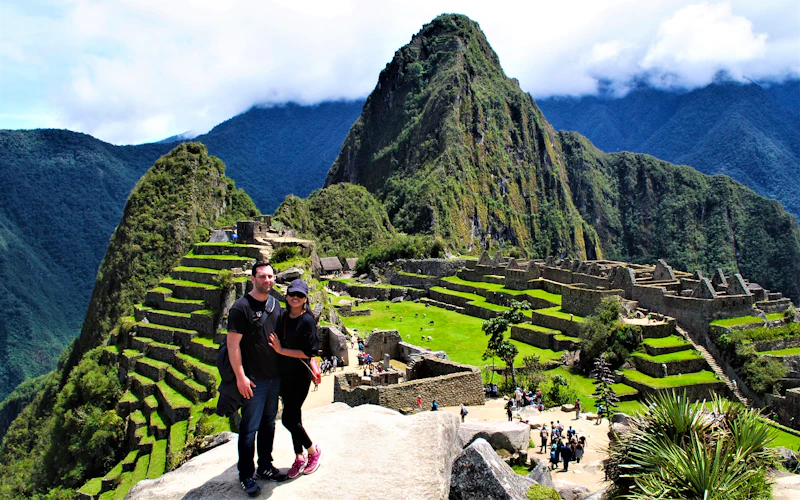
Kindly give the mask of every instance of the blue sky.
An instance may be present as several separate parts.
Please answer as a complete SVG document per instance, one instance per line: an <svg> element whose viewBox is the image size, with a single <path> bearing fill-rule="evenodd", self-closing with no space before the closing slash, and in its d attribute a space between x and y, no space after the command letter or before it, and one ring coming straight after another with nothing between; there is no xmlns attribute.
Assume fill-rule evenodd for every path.
<svg viewBox="0 0 800 500"><path fill-rule="evenodd" d="M479 23L499 56L507 75L519 79L522 87L536 98L562 94L577 95L596 93L599 81L609 82L613 90L622 95L633 78L643 78L658 86L691 88L708 84L719 70L728 72L734 79L779 79L800 74L800 3L795 0L726 1L538 0L511 2L411 0L379 2L360 0L330 2L278 1L180 1L122 0L0 1L0 128L63 128L83 132L119 145L154 141L189 130L200 133L256 104L273 105L289 101L310 104L325 100L365 98L373 88L381 70L421 26L443 12L461 12Z"/></svg>

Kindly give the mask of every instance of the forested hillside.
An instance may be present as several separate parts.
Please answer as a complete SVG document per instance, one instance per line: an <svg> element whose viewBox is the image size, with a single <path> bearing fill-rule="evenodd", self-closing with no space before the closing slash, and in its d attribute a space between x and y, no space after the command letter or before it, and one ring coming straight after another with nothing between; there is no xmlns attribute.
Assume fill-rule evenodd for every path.
<svg viewBox="0 0 800 500"><path fill-rule="evenodd" d="M578 98L557 97L537 101L546 117L557 129L576 131L587 137L600 149L607 152L626 151L646 153L674 163L689 165L709 175L726 174L764 196L776 199L790 212L800 216L800 99L800 80L791 80L784 83L761 86L756 84L717 83L686 93L668 92L645 87L635 89L622 98L589 96Z"/></svg>
<svg viewBox="0 0 800 500"><path fill-rule="evenodd" d="M800 299L800 232L795 219L776 202L762 197L726 176L709 177L689 167L674 165L643 154L605 154L580 135L556 133L528 94L521 91L516 81L505 76L497 58L476 23L461 15L442 15L423 27L386 67L328 175L326 185L344 182L361 184L383 202L393 225L402 231L440 236L457 249L516 245L532 257L547 256L589 258L607 257L649 263L663 257L681 270L712 272L717 266L743 275L767 287ZM632 141L652 142L664 151L670 148L695 155L708 140L725 141L734 152L740 146L722 131L731 131L746 148L750 146L754 128L742 124L774 125L774 135L785 141L774 155L791 154L800 136L779 128L779 120L793 126L797 119L757 86L725 86L708 88L693 95L690 102L652 99L652 90L634 94L623 106L619 120L632 122L644 107L649 118L638 126L610 127L601 105L585 118L600 131ZM778 190L791 191L800 177L790 171L776 172L763 163L749 166L748 175ZM720 101L729 93L740 97L714 125L714 134L701 134Z"/></svg>
<svg viewBox="0 0 800 500"><path fill-rule="evenodd" d="M0 314L0 401L24 380L52 370L61 351L79 333L99 265L130 192L143 173L161 156L176 146L174 142L118 147L83 134L62 130L0 131ZM290 105L272 108L254 108L221 124L199 139L207 143L210 152L228 163L228 175L249 192L260 209L271 213L288 193L304 196L321 186L349 128L360 112L362 102L338 102L309 106Z"/></svg>
<svg viewBox="0 0 800 500"><path fill-rule="evenodd" d="M73 498L69 489L78 487L88 478L108 470L109 465L119 460L124 438L124 422L114 410L122 390L117 374L117 368L101 362L99 346L118 326L117 319L133 312L133 304L143 299L147 288L196 242L208 238L208 227L227 224L239 219L252 217L256 212L254 203L225 176L225 165L218 159L208 155L205 147L199 142L178 144L173 151L157 161L138 183L129 197L124 213L103 260L80 337L71 350L65 351L58 370L19 389L20 399L29 399L32 391L36 391L31 402L11 425L0 448L0 498L29 498L49 492L56 498Z"/></svg>

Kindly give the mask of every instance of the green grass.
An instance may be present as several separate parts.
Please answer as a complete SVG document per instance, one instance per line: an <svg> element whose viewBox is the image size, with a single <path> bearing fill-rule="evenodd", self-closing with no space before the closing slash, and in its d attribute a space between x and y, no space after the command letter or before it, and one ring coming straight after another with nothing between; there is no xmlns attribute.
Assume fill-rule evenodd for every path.
<svg viewBox="0 0 800 500"><path fill-rule="evenodd" d="M138 458L138 450L134 450L129 452L126 456L121 462L122 466L135 463L137 458Z"/></svg>
<svg viewBox="0 0 800 500"><path fill-rule="evenodd" d="M689 349L661 355L653 356L643 352L637 352L632 355L656 363L668 363L678 361L692 360L693 359L701 358L702 356L697 350Z"/></svg>
<svg viewBox="0 0 800 500"><path fill-rule="evenodd" d="M437 286L435 287L431 287L431 290L445 294L470 300L469 304L472 305L495 311L506 311L511 309L508 307L487 302L485 298L477 294L466 292L460 292Z"/></svg>
<svg viewBox="0 0 800 500"><path fill-rule="evenodd" d="M88 480L78 491L78 492L93 496L100 494L102 487L102 477L98 477Z"/></svg>
<svg viewBox="0 0 800 500"><path fill-rule="evenodd" d="M741 317L713 320L710 324L713 325L730 327L753 324L763 324L764 320L758 317L752 316L745 316ZM783 317L783 313L771 313L766 315L767 321L772 321L780 319Z"/></svg>
<svg viewBox="0 0 800 500"><path fill-rule="evenodd" d="M171 284L177 286L181 286L193 288L199 288L207 290L215 290L220 287L213 285L208 285L186 280L182 280L176 279L170 277L166 277L161 280L160 284Z"/></svg>
<svg viewBox="0 0 800 500"><path fill-rule="evenodd" d="M153 288L149 291L157 293L172 293L171 289L164 287L158 286L154 288ZM169 299L170 298L166 299L169 300Z"/></svg>
<svg viewBox="0 0 800 500"><path fill-rule="evenodd" d="M155 384L160 388L162 394L172 408L183 407L190 407L194 404L188 399L177 391L170 387L164 379Z"/></svg>
<svg viewBox="0 0 800 500"><path fill-rule="evenodd" d="M122 403L131 403L135 402L139 400L135 394L134 394L130 391L126 391L120 399L119 402Z"/></svg>
<svg viewBox="0 0 800 500"><path fill-rule="evenodd" d="M669 336L660 338L649 338L644 340L643 344L649 345L656 348L675 347L691 345L690 342L678 336L674 335Z"/></svg>
<svg viewBox="0 0 800 500"><path fill-rule="evenodd" d="M199 299L181 299L169 297L164 300L167 302L179 303L184 304L203 305L205 300ZM164 289L170 291L172 290L166 289Z"/></svg>
<svg viewBox="0 0 800 500"><path fill-rule="evenodd" d="M160 414L156 410L150 414L150 425L155 427L157 430L161 430L166 431L167 427L162 418Z"/></svg>
<svg viewBox="0 0 800 500"><path fill-rule="evenodd" d="M176 356L189 365L200 371L207 373L215 380L215 385L218 386L221 381L221 376L219 375L219 371L216 366L205 363L187 354L181 353L177 353Z"/></svg>
<svg viewBox="0 0 800 500"><path fill-rule="evenodd" d="M154 479L163 475L166 470L166 461L167 439L162 439L156 441L153 447L146 475L146 479Z"/></svg>
<svg viewBox="0 0 800 500"><path fill-rule="evenodd" d="M469 286L495 292L500 292L511 295L527 295L549 301L555 304L561 305L562 299L561 295L551 293L541 289L516 290L507 288L501 284L482 282L477 282L465 280L456 276L442 278L443 281L455 284Z"/></svg>
<svg viewBox="0 0 800 500"><path fill-rule="evenodd" d="M790 348L778 350L774 350L768 351L758 352L759 355L787 356L796 356L800 355L800 347L796 347L794 348Z"/></svg>
<svg viewBox="0 0 800 500"><path fill-rule="evenodd" d="M411 273L403 271L402 271L397 274L404 276L414 277L419 278L436 278L436 276L427 275L415 273Z"/></svg>
<svg viewBox="0 0 800 500"><path fill-rule="evenodd" d="M187 333L192 334L197 334L198 332L194 330L185 329L176 327L171 327L162 325L155 323L143 323L135 323L139 326L143 326L168 331L175 331Z"/></svg>
<svg viewBox="0 0 800 500"><path fill-rule="evenodd" d="M707 370L703 370L699 372L679 375L673 375L661 378L655 378L634 370L620 370L620 373L634 381L655 388L665 388L680 387L690 385L721 382L713 372Z"/></svg>
<svg viewBox="0 0 800 500"><path fill-rule="evenodd" d="M195 342L208 347L214 347L214 348L218 347L218 343L217 345L212 338L210 338L197 336L192 339L192 342Z"/></svg>
<svg viewBox="0 0 800 500"><path fill-rule="evenodd" d="M191 318L192 314L190 313L186 313L167 310L163 310L148 308L149 311L170 316L186 318Z"/></svg>
<svg viewBox="0 0 800 500"><path fill-rule="evenodd" d="M780 425L765 419L765 424L769 426L774 432L775 439L770 447L784 447L792 450L800 454L800 437L787 431L782 429Z"/></svg>
<svg viewBox="0 0 800 500"><path fill-rule="evenodd" d="M520 324L514 325L527 330L531 330L544 333L551 335L558 335L562 333L561 331L551 329L537 325L529 323L522 323Z"/></svg>
<svg viewBox="0 0 800 500"><path fill-rule="evenodd" d="M612 388L618 396L625 396L638 393L638 390L634 388L623 383L616 383L611 385Z"/></svg>
<svg viewBox="0 0 800 500"><path fill-rule="evenodd" d="M150 455L143 455L138 458L134 469L132 472L123 474L123 478L116 490L114 499L123 500L129 491L135 484L144 479L146 479L150 459Z"/></svg>
<svg viewBox="0 0 800 500"><path fill-rule="evenodd" d="M480 367L491 365L491 361L482 361L481 356L486 349L488 338L481 329L481 319L454 312L441 308L408 301L393 303L385 301L370 302L369 306L373 311L370 316L357 316L341 318L349 330L355 328L366 337L374 328L383 329L397 329L404 341L434 350L445 350L452 361ZM514 340L510 340L521 351L516 360L516 366L522 366L522 358L526 355L538 355L544 359L560 359L560 353L534 347ZM431 342L421 340L422 335L433 337ZM496 361L497 366L503 366L502 361ZM430 321L434 321L434 325L429 325ZM510 334L506 333L506 338L510 338ZM403 321L398 320L402 315Z"/></svg>
<svg viewBox="0 0 800 500"><path fill-rule="evenodd" d="M158 406L158 402L155 396L151 394L145 398L144 403L145 407L146 407L150 410L155 410Z"/></svg>
<svg viewBox="0 0 800 500"><path fill-rule="evenodd" d="M216 275L221 271L215 269L199 267L185 266L176 266L171 270L179 272L194 272L198 273Z"/></svg>
<svg viewBox="0 0 800 500"><path fill-rule="evenodd" d="M168 454L170 458L169 469L172 470L178 465L182 457L184 448L186 443L188 427L188 421L184 420L176 423L170 428L168 444L169 442L169 452Z"/></svg>
<svg viewBox="0 0 800 500"><path fill-rule="evenodd" d="M595 390L595 380L575 372L565 366L561 366L544 372L547 376L560 375L567 379L571 388L577 393L577 397L580 397L585 412L596 412L596 406L592 395ZM618 395L624 395L636 393L636 389L622 383L612 385ZM637 406L626 403L640 403L636 402L623 402L619 405L625 404L625 409Z"/></svg>
<svg viewBox="0 0 800 500"><path fill-rule="evenodd" d="M536 310L536 312L566 320L570 320L570 313L564 312L561 308L561 306L554 307ZM576 315L572 315L572 321L581 323L585 320L583 317Z"/></svg>
<svg viewBox="0 0 800 500"><path fill-rule="evenodd" d="M139 425L144 425L148 422L146 418L141 410L138 410L130 414L130 419L134 422Z"/></svg>
<svg viewBox="0 0 800 500"><path fill-rule="evenodd" d="M248 257L243 257L236 255L213 255L195 254L191 250L185 257L197 259L222 260L229 260L245 262L251 262L255 259Z"/></svg>
<svg viewBox="0 0 800 500"><path fill-rule="evenodd" d="M113 354L119 354L120 352L120 350L118 346L116 345L110 345L112 346L107 346L102 349Z"/></svg>

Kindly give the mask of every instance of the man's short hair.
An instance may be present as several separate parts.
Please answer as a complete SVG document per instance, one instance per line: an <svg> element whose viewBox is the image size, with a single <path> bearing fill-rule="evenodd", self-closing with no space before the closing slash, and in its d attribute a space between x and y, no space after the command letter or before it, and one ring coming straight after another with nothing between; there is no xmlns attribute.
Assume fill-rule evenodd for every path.
<svg viewBox="0 0 800 500"><path fill-rule="evenodd" d="M268 261L259 261L254 264L251 270L251 276L255 278L259 268L264 267L269 267L273 269L272 266Z"/></svg>

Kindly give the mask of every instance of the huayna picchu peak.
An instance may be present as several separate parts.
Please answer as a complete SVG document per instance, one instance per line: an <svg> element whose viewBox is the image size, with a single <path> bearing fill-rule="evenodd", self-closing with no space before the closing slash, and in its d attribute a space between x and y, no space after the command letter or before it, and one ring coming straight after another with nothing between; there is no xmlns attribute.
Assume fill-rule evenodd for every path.
<svg viewBox="0 0 800 500"><path fill-rule="evenodd" d="M725 177L712 177L641 154L604 154L578 134L557 133L546 120L531 96L521 90L516 80L507 77L477 23L461 15L441 15L422 28L394 57L384 70L328 174L326 186L345 181L363 185L384 204L394 228L409 233L429 233L441 237L457 249L519 247L531 257L609 258L651 263L662 256L684 269L721 267L731 272L740 271L796 299L800 296L800 233L795 219L778 204ZM783 271L768 263L781 261Z"/></svg>

